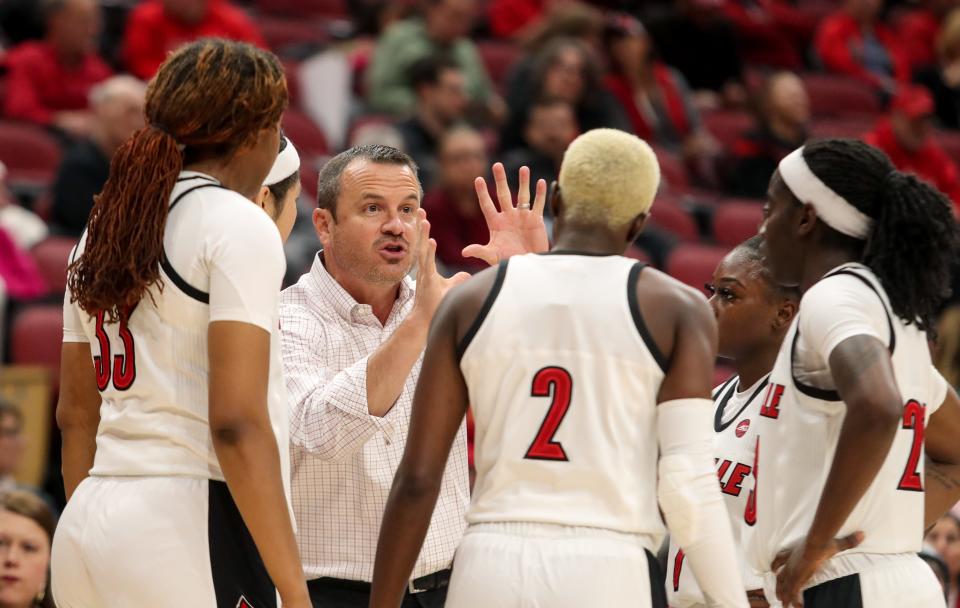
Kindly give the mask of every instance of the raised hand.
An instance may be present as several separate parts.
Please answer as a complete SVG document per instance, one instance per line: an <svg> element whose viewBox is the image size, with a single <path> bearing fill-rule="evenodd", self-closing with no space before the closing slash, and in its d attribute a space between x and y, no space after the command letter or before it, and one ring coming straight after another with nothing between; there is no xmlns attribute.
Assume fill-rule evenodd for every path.
<svg viewBox="0 0 960 608"><path fill-rule="evenodd" d="M486 245L474 244L465 247L462 252L463 257L476 257L492 265L513 255L544 252L550 248L543 217L547 187L545 180L537 180L534 202L530 205L530 172L528 166L521 167L519 174L519 183L516 208L514 206L503 165L497 162L492 167L500 209L499 213L491 198L485 180L481 177L476 178L475 187L479 201L490 235L490 240Z"/></svg>
<svg viewBox="0 0 960 608"><path fill-rule="evenodd" d="M435 255L437 246L436 241L430 237L430 224L427 220L425 211L421 208L418 212L419 218L419 235L417 253L417 282L413 309L410 314L419 318L428 326L436 310L446 293L455 286L469 279L471 275L465 272L460 272L449 278L445 278L437 272Z"/></svg>

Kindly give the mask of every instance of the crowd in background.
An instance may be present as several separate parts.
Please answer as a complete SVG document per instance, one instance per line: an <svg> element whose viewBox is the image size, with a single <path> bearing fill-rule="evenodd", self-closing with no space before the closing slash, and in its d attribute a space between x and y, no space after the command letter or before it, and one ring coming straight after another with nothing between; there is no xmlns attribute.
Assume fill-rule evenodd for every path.
<svg viewBox="0 0 960 608"><path fill-rule="evenodd" d="M0 365L48 365L55 392L59 349L58 322L67 252L83 230L95 197L107 179L111 154L142 124L146 84L171 48L203 36L221 36L272 49L285 63L292 102L282 125L304 160L300 219L287 246L288 278L297 277L308 267L318 246L309 217L314 201L317 171L330 155L358 143L382 142L403 149L417 161L440 264L449 272L478 270L477 262L460 256L463 245L486 240L486 230L472 182L500 160L514 183L519 166L529 166L534 179L554 180L566 146L581 132L602 126L635 133L655 146L664 178L649 228L629 252L699 288L728 248L755 232L770 175L782 157L812 137L859 137L884 151L897 166L933 183L960 207L960 0L615 0L249 0L0 0ZM930 532L930 558L955 597L960 563L960 520L947 517ZM935 352L943 374L960 386L960 309L946 307ZM0 488L12 488L21 425L15 411L0 405ZM61 505L54 440L47 503Z"/></svg>

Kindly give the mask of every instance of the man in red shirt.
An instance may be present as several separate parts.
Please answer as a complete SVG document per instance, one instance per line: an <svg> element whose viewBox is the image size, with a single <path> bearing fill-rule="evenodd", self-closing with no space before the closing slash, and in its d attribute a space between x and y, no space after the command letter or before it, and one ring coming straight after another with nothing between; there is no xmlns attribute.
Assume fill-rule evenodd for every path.
<svg viewBox="0 0 960 608"><path fill-rule="evenodd" d="M828 71L849 75L868 83L883 93L894 94L898 85L910 82L910 59L895 33L880 18L884 0L846 0L844 8L823 19L815 35L814 46L816 53Z"/></svg>
<svg viewBox="0 0 960 608"><path fill-rule="evenodd" d="M241 10L233 6L226 0L147 0L135 8L129 15L124 36L122 54L125 63L130 72L144 80L149 80L170 52L185 43L204 37L217 37L246 42L265 48L266 43L250 18Z"/></svg>
<svg viewBox="0 0 960 608"><path fill-rule="evenodd" d="M92 124L88 95L91 88L111 75L111 70L96 52L101 26L100 5L94 0L55 0L45 4L46 37L42 40L25 42L11 49L3 60L8 71L3 106L6 117L60 129L73 136L82 136L88 134Z"/></svg>
<svg viewBox="0 0 960 608"><path fill-rule="evenodd" d="M881 120L873 130L864 136L864 141L886 153L898 170L912 173L929 182L953 200L956 214L960 215L960 174L956 165L931 136L934 104L930 93L921 86L909 85L902 88L892 102L890 116Z"/></svg>

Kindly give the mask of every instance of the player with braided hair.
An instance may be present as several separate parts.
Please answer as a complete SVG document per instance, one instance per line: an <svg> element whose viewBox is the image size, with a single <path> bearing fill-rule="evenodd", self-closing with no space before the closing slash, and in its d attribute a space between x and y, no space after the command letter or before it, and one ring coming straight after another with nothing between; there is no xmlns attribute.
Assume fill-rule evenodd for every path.
<svg viewBox="0 0 960 608"><path fill-rule="evenodd" d="M929 568L919 558L926 513L943 512L960 497L947 485L924 477L925 453L937 467L960 464L960 400L932 365L928 344L933 315L949 289L949 266L957 254L957 231L947 198L930 186L896 170L884 154L856 140L833 139L812 143L786 156L771 179L761 232L764 252L774 281L798 288L803 295L798 313L782 344L760 410L755 463L756 499L749 505L756 520L747 555L756 570L766 572L765 591L789 606L844 608L902 608L943 606L942 593Z"/></svg>
<svg viewBox="0 0 960 608"><path fill-rule="evenodd" d="M140 608L278 606L309 607L289 510L288 414L279 356L278 297L285 264L279 230L255 204L280 149L279 121L287 103L286 81L277 57L246 44L207 38L180 48L163 64L146 92L146 127L135 133L114 155L108 181L97 199L86 231L72 257L64 313L61 390L56 416L63 435L63 472L69 501L53 542L52 589L58 606L136 606Z"/></svg>

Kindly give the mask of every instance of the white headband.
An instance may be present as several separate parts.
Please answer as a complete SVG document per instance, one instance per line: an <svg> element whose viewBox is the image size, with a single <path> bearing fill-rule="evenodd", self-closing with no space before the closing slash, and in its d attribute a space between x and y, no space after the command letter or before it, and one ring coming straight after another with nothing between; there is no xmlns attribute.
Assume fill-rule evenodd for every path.
<svg viewBox="0 0 960 608"><path fill-rule="evenodd" d="M812 205L817 212L818 217L832 228L848 236L862 240L867 239L874 221L856 208L845 199L825 185L811 170L803 158L803 146L786 156L779 164L779 170L781 177L789 189L801 202Z"/></svg>
<svg viewBox="0 0 960 608"><path fill-rule="evenodd" d="M284 137L282 142L286 143L282 147L270 171L263 184L265 186L271 186L293 175L300 167L300 158L298 153L292 143L288 138Z"/></svg>

